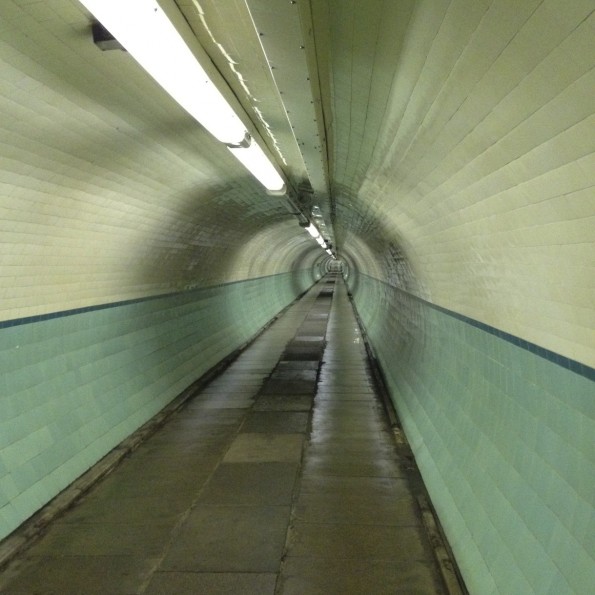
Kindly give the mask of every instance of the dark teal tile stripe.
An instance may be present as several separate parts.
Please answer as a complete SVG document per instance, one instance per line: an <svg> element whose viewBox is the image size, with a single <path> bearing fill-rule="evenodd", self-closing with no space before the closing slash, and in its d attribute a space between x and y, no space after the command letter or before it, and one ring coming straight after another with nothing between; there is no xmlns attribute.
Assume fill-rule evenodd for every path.
<svg viewBox="0 0 595 595"><path fill-rule="evenodd" d="M160 299L166 299L178 296L188 296L190 300L195 296L208 290L214 290L230 286L248 281L256 281L285 276L286 272L281 274L253 278L234 281L174 292L153 295L121 301L100 304L84 307L13 319L0 321L0 329L7 328L46 321L64 317L93 312L100 310L122 307Z"/></svg>
<svg viewBox="0 0 595 595"><path fill-rule="evenodd" d="M360 274L374 281L379 282L404 295L433 309L504 340L533 354L545 359L550 362L563 367L592 381L595 381L595 368L574 360L504 331L459 313L453 311L428 301L402 289L391 285L384 281L371 276Z"/></svg>

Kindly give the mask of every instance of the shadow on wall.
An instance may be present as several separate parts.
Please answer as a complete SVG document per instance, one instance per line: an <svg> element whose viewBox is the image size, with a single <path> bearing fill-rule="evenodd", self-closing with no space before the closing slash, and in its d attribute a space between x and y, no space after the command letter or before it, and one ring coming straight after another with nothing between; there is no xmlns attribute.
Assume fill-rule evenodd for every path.
<svg viewBox="0 0 595 595"><path fill-rule="evenodd" d="M271 257L267 253L270 248L266 233L262 233L263 218L266 214L269 228L288 219L288 213L281 207L257 210L250 204L262 202L260 195L256 190L250 195L249 190L231 182L222 186L188 190L187 195L176 201L178 208L170 210L167 217L162 218L153 229L145 232L153 242L138 270L140 281L150 286L168 286L171 291L207 286L280 272L279 267L270 264ZM257 234L261 234L260 252L264 255L260 263L246 262L245 251L246 244Z"/></svg>
<svg viewBox="0 0 595 595"><path fill-rule="evenodd" d="M345 256L348 271L347 284L370 339L372 348L376 349L377 343L383 344L390 343L392 349L400 354L400 358L409 361L416 356L417 351L423 343L424 331L424 321L421 304L412 291L417 285L415 277L406 256L399 246L393 242L387 242L377 258L377 262L383 272L383 278L378 280L381 284L371 284L368 280L376 278L367 274L356 256L349 254Z"/></svg>
<svg viewBox="0 0 595 595"><path fill-rule="evenodd" d="M304 287L304 281L301 275L294 275L292 282L292 290L301 295L306 289L319 280L322 276L320 269L320 262L323 258L319 255L320 249L311 245L311 242L308 242L308 248L300 253L294 261L293 266L295 271L307 271L306 276L308 283L307 287Z"/></svg>
<svg viewBox="0 0 595 595"><path fill-rule="evenodd" d="M252 279L224 280L232 269L236 275L243 241L255 218L242 216L242 206L216 200L215 194L205 201L199 215L181 220L181 226L173 228L166 223L152 234L156 242L143 248L143 257L134 260L134 285L148 291L161 289L164 293L122 302L17 321L0 327L0 375L3 387L0 403L5 414L0 421L0 535L2 539L177 396L186 387L244 343L313 282L311 269L283 271ZM206 284L190 290L176 291L178 286L197 281ZM195 260L203 275L189 275L189 264ZM222 204L232 221L222 218ZM227 237L216 232L227 225Z"/></svg>

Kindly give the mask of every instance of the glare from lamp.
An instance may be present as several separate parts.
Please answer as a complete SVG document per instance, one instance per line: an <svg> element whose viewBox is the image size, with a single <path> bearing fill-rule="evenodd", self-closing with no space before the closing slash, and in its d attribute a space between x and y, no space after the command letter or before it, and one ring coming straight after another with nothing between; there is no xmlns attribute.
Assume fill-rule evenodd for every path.
<svg viewBox="0 0 595 595"><path fill-rule="evenodd" d="M316 239L321 236L320 235L317 228L312 224L308 225L310 226L305 227L305 230L315 239Z"/></svg>

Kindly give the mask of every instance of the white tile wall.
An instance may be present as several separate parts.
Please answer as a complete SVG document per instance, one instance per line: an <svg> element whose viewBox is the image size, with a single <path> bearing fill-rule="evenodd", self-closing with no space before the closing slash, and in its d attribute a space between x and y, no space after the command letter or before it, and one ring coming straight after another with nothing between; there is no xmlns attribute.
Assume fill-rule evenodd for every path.
<svg viewBox="0 0 595 595"><path fill-rule="evenodd" d="M478 2L467 0L416 3L405 33L378 2L365 5L378 16L378 41L391 31L404 37L394 53L363 53L362 41L348 31L356 9L328 0L337 22L332 24L330 59L334 94L334 173L337 192L339 238L351 231L373 246L377 235L400 242L418 273L420 288L439 304L590 365L595 365L595 274L593 270L595 233L595 162L594 158L595 20L592 1L547 0ZM379 80L392 77L386 112L373 140L359 132L378 116ZM346 97L361 99L354 110ZM359 208L346 208L350 200Z"/></svg>

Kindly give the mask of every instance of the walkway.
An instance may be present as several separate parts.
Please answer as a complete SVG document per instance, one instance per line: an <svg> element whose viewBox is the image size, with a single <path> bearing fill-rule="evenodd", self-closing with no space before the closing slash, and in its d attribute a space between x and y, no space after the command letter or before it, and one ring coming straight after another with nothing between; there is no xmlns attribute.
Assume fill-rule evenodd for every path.
<svg viewBox="0 0 595 595"><path fill-rule="evenodd" d="M359 329L342 280L336 280L328 276L291 307L228 368L64 516L58 519L26 555L0 574L0 593L74 593L221 594L256 595L279 594L442 594L437 570L383 411L374 390Z"/></svg>

